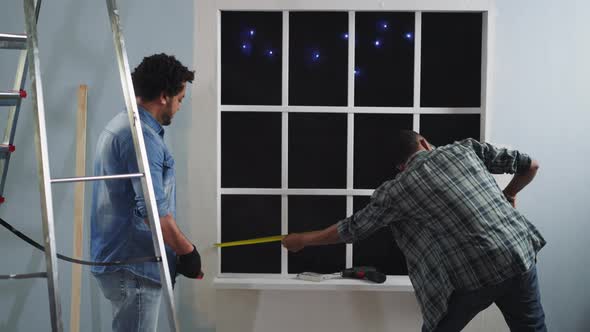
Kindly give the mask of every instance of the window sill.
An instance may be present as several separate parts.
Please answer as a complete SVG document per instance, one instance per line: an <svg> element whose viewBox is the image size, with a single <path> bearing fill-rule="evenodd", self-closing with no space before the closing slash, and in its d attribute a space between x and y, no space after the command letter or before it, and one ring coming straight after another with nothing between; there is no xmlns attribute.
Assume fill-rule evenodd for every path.
<svg viewBox="0 0 590 332"><path fill-rule="evenodd" d="M294 275L285 277L267 278L260 278L252 277L248 278L234 277L218 277L214 279L214 286L216 289L257 290L314 290L337 291L371 291L394 292L413 292L413 287L408 276L388 276L386 281L382 284L378 284L362 280L344 279L337 279L325 280L318 282L296 279Z"/></svg>

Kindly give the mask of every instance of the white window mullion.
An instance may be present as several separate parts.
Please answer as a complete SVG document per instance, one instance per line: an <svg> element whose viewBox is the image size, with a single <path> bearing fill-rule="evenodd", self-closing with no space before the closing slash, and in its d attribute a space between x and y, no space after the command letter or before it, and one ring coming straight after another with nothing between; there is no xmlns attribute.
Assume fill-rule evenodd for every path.
<svg viewBox="0 0 590 332"><path fill-rule="evenodd" d="M216 150L216 169L217 167L216 186L217 190L216 197L216 207L217 211L216 215L217 227L217 234L216 239L218 244L222 242L221 237L221 177L221 11L217 10L217 18L215 26L216 30L216 44L217 48L216 59L217 65L216 74L216 104L219 110L216 115L217 119L216 128L217 149ZM217 269L218 273L221 273L221 250L220 246L217 250Z"/></svg>
<svg viewBox="0 0 590 332"><path fill-rule="evenodd" d="M413 105L414 109L413 122L413 130L419 133L420 129L420 117L421 107L420 103L421 93L421 50L422 28L422 12L418 11L415 14L414 48L414 86Z"/></svg>
<svg viewBox="0 0 590 332"><path fill-rule="evenodd" d="M491 117L489 110L489 102L491 94L491 77L493 72L491 69L491 60L489 55L493 53L493 46L494 38L493 34L494 30L493 23L494 14L491 8L490 11L482 13L482 36L481 83L481 102L480 106L481 110L480 127L480 139L485 141L490 139Z"/></svg>
<svg viewBox="0 0 590 332"><path fill-rule="evenodd" d="M349 11L348 32L348 107L354 107L354 103L355 97L354 93L355 89L355 40L356 36L355 25L355 11ZM354 113L349 111L348 116L347 151L347 189L351 190L353 189L354 171ZM346 268L350 268L353 264L353 248L352 244L346 244ZM349 216L353 213L353 195L346 195L346 215Z"/></svg>
<svg viewBox="0 0 590 332"><path fill-rule="evenodd" d="M281 182L281 187L283 192L281 196L281 234L288 234L288 198L287 194L288 184L288 121L289 113L284 107L288 105L289 59L289 11L283 11L282 32L282 104L283 108L282 113L282 146L281 153L282 159ZM281 247L281 275L286 276L288 273L288 251L283 247Z"/></svg>

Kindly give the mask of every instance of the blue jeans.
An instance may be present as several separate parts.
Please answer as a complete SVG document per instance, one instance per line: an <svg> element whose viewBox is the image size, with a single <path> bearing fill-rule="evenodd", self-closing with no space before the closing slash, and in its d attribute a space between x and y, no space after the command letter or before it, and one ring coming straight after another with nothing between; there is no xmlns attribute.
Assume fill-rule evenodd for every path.
<svg viewBox="0 0 590 332"><path fill-rule="evenodd" d="M112 304L113 313L112 330L116 332L156 331L158 319L161 296L161 288L160 284L134 274L125 270L117 270L119 271L99 274L94 274L104 295Z"/></svg>
<svg viewBox="0 0 590 332"><path fill-rule="evenodd" d="M458 291L454 292L449 301L448 311L446 315L439 323L434 331L441 332L461 331L478 313L494 303L498 306L512 332L546 332L545 317L541 302L536 267L519 276L507 280L499 284L473 291L463 292Z"/></svg>

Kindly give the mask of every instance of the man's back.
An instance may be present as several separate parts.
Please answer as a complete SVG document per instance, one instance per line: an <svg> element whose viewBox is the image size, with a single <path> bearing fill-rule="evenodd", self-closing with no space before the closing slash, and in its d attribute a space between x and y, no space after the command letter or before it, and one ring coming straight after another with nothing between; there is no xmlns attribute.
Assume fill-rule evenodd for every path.
<svg viewBox="0 0 590 332"><path fill-rule="evenodd" d="M484 151L481 144L473 140L467 140L425 152L419 152L408 164L408 169L400 174L394 181L397 191L404 192L404 199L397 200L397 206L406 217L403 222L391 224L399 246L407 251L409 269L416 268L420 265L436 266L445 271L454 287L464 289L473 289L497 283L519 273L526 272L534 263L536 253L544 244L544 240L533 225L518 211L507 202L490 172L513 173L528 159L517 152L486 146ZM435 260L434 264L426 264L423 260Z"/></svg>
<svg viewBox="0 0 590 332"><path fill-rule="evenodd" d="M411 280L427 326L432 327L446 314L449 299L455 290L472 290L496 284L524 273L534 266L537 252L544 246L545 241L535 227L518 211L509 204L490 173L516 173L528 168L531 162L529 157L516 151L501 149L469 139L429 151L419 151L410 158L404 171L375 190L370 204L350 217L338 222L338 234L343 241L348 242L364 238L380 226L389 226L399 247L405 255Z"/></svg>

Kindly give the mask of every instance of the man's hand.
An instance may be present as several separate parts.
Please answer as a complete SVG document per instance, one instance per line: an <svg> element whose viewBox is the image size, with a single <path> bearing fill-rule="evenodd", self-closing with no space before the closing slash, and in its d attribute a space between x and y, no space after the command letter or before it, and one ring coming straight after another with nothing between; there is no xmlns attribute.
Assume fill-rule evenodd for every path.
<svg viewBox="0 0 590 332"><path fill-rule="evenodd" d="M295 233L287 235L283 238L282 243L284 247L288 250L292 252L297 252L304 248L307 244L306 243L305 234L301 233Z"/></svg>
<svg viewBox="0 0 590 332"><path fill-rule="evenodd" d="M189 278L196 279L200 279L203 277L203 273L201 269L201 257L193 244L193 251L189 253L177 256L177 272Z"/></svg>
<svg viewBox="0 0 590 332"><path fill-rule="evenodd" d="M511 195L504 191L503 193L507 201L511 204L513 208L516 208L516 195Z"/></svg>
<svg viewBox="0 0 590 332"><path fill-rule="evenodd" d="M516 195L534 179L539 168L539 164L538 161L533 159L529 168L520 174L515 174L510 182L503 191L503 194L513 207L516 207Z"/></svg>
<svg viewBox="0 0 590 332"><path fill-rule="evenodd" d="M290 251L295 252L299 251L308 246L313 246L333 244L340 243L342 242L339 236L337 229L337 224L333 224L333 225L329 227L322 230L300 233L296 233L290 234L284 237L282 241L283 246Z"/></svg>

